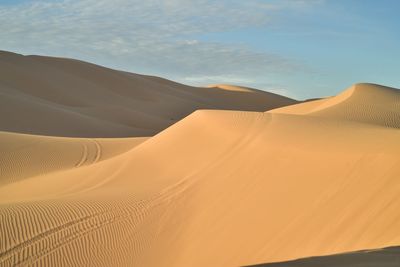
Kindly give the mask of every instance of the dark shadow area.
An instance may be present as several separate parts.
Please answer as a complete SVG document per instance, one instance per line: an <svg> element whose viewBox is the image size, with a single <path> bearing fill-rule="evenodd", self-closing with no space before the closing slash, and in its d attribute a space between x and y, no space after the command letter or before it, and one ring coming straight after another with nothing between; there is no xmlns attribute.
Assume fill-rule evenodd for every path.
<svg viewBox="0 0 400 267"><path fill-rule="evenodd" d="M306 258L291 261L274 263L269 263L254 265L250 265L253 267L400 267L400 247L389 247L381 249L373 250L368 250L346 253L326 256L322 256Z"/></svg>

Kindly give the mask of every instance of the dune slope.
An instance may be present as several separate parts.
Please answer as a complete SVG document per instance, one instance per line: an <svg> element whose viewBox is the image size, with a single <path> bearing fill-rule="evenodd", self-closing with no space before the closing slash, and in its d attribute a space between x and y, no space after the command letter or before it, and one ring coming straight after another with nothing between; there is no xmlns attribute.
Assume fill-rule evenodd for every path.
<svg viewBox="0 0 400 267"><path fill-rule="evenodd" d="M0 131L7 131L32 134L77 137L118 137L149 136L159 132L199 108L263 111L295 103L293 99L253 89L239 90L227 90L221 87L203 88L192 87L170 81L160 78L118 71L76 60L38 56L24 56L12 53L0 51Z"/></svg>
<svg viewBox="0 0 400 267"><path fill-rule="evenodd" d="M352 86L337 96L298 104L285 108L285 107L276 109L270 112L276 113L280 113L315 116L321 117L355 121L366 123L379 125L387 127L400 128L400 118L399 114L400 106L400 95L397 89L374 84L360 83Z"/></svg>
<svg viewBox="0 0 400 267"><path fill-rule="evenodd" d="M0 132L0 186L23 179L56 171L76 168L95 163L125 152L137 145L145 141L146 137L104 139L100 138L95 139L83 138L70 138L30 135L4 132Z"/></svg>
<svg viewBox="0 0 400 267"><path fill-rule="evenodd" d="M0 212L3 222L0 234L5 237L0 250L0 262L7 267L17 264L72 266L236 266L289 260L298 258L391 246L400 244L400 222L397 217L400 206L400 168L400 132L394 127L383 127L386 123L376 123L377 118L387 113L376 114L374 123L365 123L366 119L348 120L338 116L319 116L253 112L205 110L195 112L176 124L128 151L92 165L37 176L0 187ZM382 90L376 99L384 98L388 91ZM352 108L358 110L357 101Z"/></svg>

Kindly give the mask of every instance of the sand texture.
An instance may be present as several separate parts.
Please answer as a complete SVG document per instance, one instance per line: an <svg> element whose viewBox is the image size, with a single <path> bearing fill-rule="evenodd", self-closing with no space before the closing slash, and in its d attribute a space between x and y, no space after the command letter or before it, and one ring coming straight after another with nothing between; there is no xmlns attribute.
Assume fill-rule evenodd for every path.
<svg viewBox="0 0 400 267"><path fill-rule="evenodd" d="M356 84L337 96L300 103L291 99L245 87L222 85L201 88L182 85L164 79L116 71L74 60L1 53L0 58L0 117L0 266L244 266L260 264L267 266L351 266L355 262L373 262L360 258L360 252L348 253L344 262L341 253L400 246L400 90L372 84ZM381 257L382 251L373 254L380 267L395 266L397 249L389 249L392 257ZM292 261L301 258L338 254L340 255Z"/></svg>

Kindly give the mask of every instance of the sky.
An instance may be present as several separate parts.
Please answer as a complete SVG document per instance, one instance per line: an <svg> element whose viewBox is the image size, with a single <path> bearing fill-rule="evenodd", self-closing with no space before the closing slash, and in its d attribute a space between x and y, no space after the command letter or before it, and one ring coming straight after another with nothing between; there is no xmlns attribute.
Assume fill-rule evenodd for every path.
<svg viewBox="0 0 400 267"><path fill-rule="evenodd" d="M216 1L204 0L18 0L0 0L0 49L19 53L76 58L109 67L137 73L159 76L187 84L199 86L218 83L234 84L252 87L281 94L298 99L304 99L334 95L355 83L370 82L400 88L400 15L400 1L396 0L223 0Z"/></svg>

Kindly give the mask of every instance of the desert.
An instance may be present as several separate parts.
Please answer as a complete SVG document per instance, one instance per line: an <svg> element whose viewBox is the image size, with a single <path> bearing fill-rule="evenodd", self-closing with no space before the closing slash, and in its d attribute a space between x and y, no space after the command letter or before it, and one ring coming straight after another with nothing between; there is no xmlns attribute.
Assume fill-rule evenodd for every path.
<svg viewBox="0 0 400 267"><path fill-rule="evenodd" d="M117 71L69 59L25 56L2 51L0 59L2 73L14 73L1 79L1 155L0 206L1 266L245 266L286 261L302 258L385 248L399 245L399 219L400 132L400 90L374 84L355 84L336 96L303 102L254 89L224 85L200 88L187 86L166 80ZM40 68L52 69L51 79L40 79ZM103 86L95 95L89 83ZM335 262L336 257L328 256L319 261Z"/></svg>
<svg viewBox="0 0 400 267"><path fill-rule="evenodd" d="M144 0L0 0L0 267L333 267L400 267L400 1L396 0Z"/></svg>

